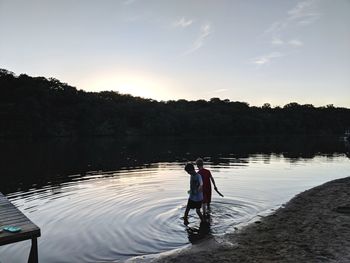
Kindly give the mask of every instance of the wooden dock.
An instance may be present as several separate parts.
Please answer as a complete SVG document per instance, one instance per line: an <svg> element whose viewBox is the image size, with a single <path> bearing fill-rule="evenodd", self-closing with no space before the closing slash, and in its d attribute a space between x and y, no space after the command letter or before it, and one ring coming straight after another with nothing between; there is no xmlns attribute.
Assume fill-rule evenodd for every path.
<svg viewBox="0 0 350 263"><path fill-rule="evenodd" d="M3 230L0 233L0 246L17 242L32 239L32 244L29 256L28 262L38 262L38 253L37 238L41 235L39 226L38 227L32 222L20 211L0 192L0 230L5 226L16 226L21 228L21 231L16 233L10 233Z"/></svg>

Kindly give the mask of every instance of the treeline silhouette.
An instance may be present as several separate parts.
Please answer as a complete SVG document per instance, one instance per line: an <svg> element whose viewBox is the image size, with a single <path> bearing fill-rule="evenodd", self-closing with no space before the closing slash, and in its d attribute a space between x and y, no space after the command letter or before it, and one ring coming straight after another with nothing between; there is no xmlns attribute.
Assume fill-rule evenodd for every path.
<svg viewBox="0 0 350 263"><path fill-rule="evenodd" d="M208 101L204 100L190 101L185 100L157 101L111 91L95 92L85 92L53 78L33 77L23 74L16 76L14 73L0 68L0 137L46 137L62 136L66 137L95 136L144 135L255 135L296 134L311 135L332 135L343 134L346 129L350 127L350 109L331 106L315 107L310 104L301 105L293 102L281 107L272 107L267 103L260 107L251 106L244 102L235 102L225 99L213 98Z"/></svg>

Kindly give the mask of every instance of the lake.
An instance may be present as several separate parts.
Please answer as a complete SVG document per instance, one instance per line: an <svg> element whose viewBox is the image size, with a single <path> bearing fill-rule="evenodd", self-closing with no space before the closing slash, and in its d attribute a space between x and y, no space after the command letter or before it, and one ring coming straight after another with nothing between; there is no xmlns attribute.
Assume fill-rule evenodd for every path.
<svg viewBox="0 0 350 263"><path fill-rule="evenodd" d="M0 163L2 174L0 190L27 216L41 228L42 235L39 239L39 262L76 262L123 261L138 256L151 255L183 247L210 237L218 238L262 216L272 212L302 191L334 179L350 176L349 146L338 138L286 137L254 138L249 137L231 138L144 138L132 137L115 139L107 138L76 140L63 139L31 141L22 140L0 141ZM209 230L204 234L192 231L185 227L181 218L184 213L189 185L189 176L183 169L187 161L193 161L198 157L204 158L206 168L211 170L220 191L225 197L220 197L214 191ZM29 254L30 240L0 247L0 262L25 262ZM199 227L199 219L192 209L189 220L192 230Z"/></svg>

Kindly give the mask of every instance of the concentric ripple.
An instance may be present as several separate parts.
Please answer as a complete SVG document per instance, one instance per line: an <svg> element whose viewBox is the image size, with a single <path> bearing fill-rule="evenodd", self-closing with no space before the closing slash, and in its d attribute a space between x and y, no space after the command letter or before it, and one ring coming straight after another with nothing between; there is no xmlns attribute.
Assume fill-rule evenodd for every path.
<svg viewBox="0 0 350 263"><path fill-rule="evenodd" d="M88 262L124 260L136 256L153 254L167 251L187 245L197 239L200 227L198 217L192 209L189 219L190 223L188 227L184 226L182 218L187 200L187 192L189 185L189 176L183 172L183 164L160 164L151 168L126 170L108 174L108 176L96 174L58 185L48 185L40 189L33 189L29 191L13 193L8 196L14 204L41 228L42 235L39 239L39 256L41 262L77 262ZM221 199L214 191L207 236L218 236L234 231L235 226L247 222L260 213L283 203L299 192L310 187L310 180L315 185L332 178L327 177L334 167L328 164L322 167L326 176L313 178L298 180L299 170L311 168L304 166L295 166L298 171L286 170L289 164L277 163L281 167L267 170L266 166L258 160L252 166L248 175L247 168L233 166L213 167L216 183L225 197ZM26 262L31 242L22 242L17 244L0 247L0 262ZM281 177L281 172L290 174ZM270 177L263 177L268 172Z"/></svg>

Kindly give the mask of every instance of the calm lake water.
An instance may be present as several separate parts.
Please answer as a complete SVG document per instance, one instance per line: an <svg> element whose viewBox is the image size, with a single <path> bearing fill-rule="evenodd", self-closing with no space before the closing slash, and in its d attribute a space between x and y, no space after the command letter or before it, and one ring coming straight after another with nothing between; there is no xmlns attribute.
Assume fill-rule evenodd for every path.
<svg viewBox="0 0 350 263"><path fill-rule="evenodd" d="M0 163L2 172L1 191L27 216L41 228L42 235L39 239L39 261L44 262L76 262L123 261L133 257L154 254L186 246L207 237L220 238L223 234L231 232L258 216L271 212L300 192L315 186L334 179L350 176L350 165L348 145L337 138L286 137L282 138L214 138L190 139L128 138L121 140L110 139L82 140L78 141L62 140L32 142L20 141L0 141ZM209 233L204 235L189 231L182 223L189 185L189 177L183 170L185 162L194 160L200 156L205 159L207 168L211 170L219 189L226 197L222 198L214 193L212 207ZM0 262L26 262L30 247L30 240L0 247ZM189 227L198 228L199 220L192 209Z"/></svg>

